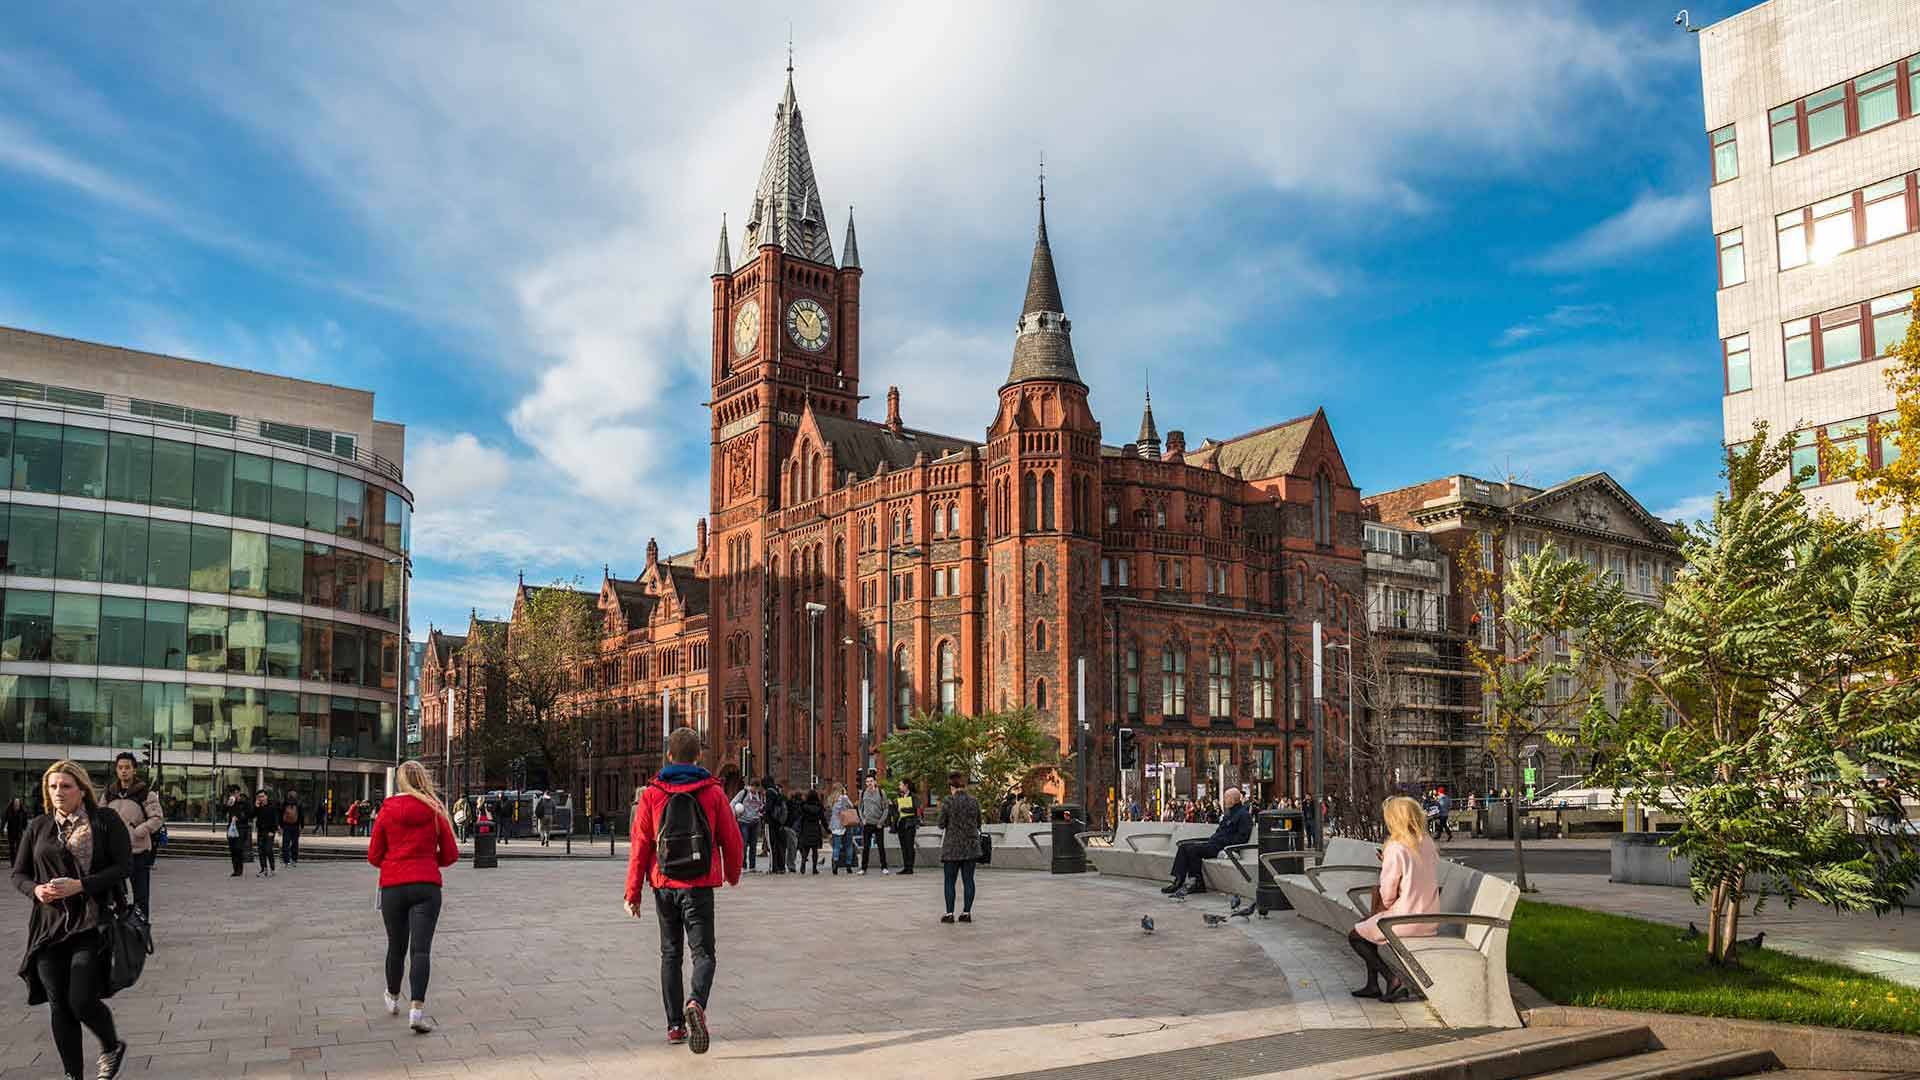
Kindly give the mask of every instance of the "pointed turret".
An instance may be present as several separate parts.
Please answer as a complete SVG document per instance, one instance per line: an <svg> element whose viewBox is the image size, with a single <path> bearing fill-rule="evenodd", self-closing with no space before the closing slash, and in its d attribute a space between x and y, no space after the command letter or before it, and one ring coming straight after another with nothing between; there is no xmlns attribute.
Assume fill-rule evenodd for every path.
<svg viewBox="0 0 1920 1080"><path fill-rule="evenodd" d="M732 274L732 266L725 218L723 214L723 222L720 230L717 250L714 262L713 276L726 276Z"/></svg>
<svg viewBox="0 0 1920 1080"><path fill-rule="evenodd" d="M1136 441L1141 457L1156 460L1161 458L1161 444L1152 410L1150 389L1147 389L1145 403L1138 436Z"/></svg>
<svg viewBox="0 0 1920 1080"><path fill-rule="evenodd" d="M836 265L824 219L823 205L808 150L789 66L784 95L776 108L775 122L756 189L740 256L742 263L757 257L757 249L768 244L781 247L789 254L830 266Z"/></svg>
<svg viewBox="0 0 1920 1080"><path fill-rule="evenodd" d="M1042 180L1039 198L1039 217L1028 282L1007 385L1034 380L1066 381L1085 386L1077 371L1070 338L1071 321L1066 318L1051 251L1044 210L1045 194Z"/></svg>
<svg viewBox="0 0 1920 1080"><path fill-rule="evenodd" d="M846 232L840 266L844 269L856 269L860 268L855 231L853 207L850 203Z"/></svg>

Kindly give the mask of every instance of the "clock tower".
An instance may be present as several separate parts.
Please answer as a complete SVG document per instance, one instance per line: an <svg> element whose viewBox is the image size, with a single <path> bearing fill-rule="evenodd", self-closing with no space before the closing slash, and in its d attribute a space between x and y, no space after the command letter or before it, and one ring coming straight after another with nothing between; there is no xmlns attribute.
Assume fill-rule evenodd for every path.
<svg viewBox="0 0 1920 1080"><path fill-rule="evenodd" d="M765 689L772 675L766 599L774 570L766 546L766 517L782 505L777 466L790 450L805 407L851 419L858 413L860 263L850 207L841 257L836 261L795 95L791 64L737 254L731 249L724 220L712 272L712 323L710 501L713 535L709 548L714 656L722 659L709 722L727 747L752 746L751 774L768 773L769 712Z"/></svg>

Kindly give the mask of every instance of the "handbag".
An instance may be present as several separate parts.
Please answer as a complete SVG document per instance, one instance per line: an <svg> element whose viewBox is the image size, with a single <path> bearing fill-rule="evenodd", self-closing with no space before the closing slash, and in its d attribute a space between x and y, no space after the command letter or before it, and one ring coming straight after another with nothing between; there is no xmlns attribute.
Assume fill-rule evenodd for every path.
<svg viewBox="0 0 1920 1080"><path fill-rule="evenodd" d="M109 957L108 989L116 993L134 986L143 972L146 958L155 951L148 917L122 891L122 895L114 904L103 905L104 929Z"/></svg>
<svg viewBox="0 0 1920 1080"><path fill-rule="evenodd" d="M991 835L981 831L978 835L978 845L980 853L978 860L980 864L991 865L993 843Z"/></svg>
<svg viewBox="0 0 1920 1080"><path fill-rule="evenodd" d="M857 828L860 824L860 815L857 809L850 807L839 811L839 822L843 829L850 828Z"/></svg>
<svg viewBox="0 0 1920 1080"><path fill-rule="evenodd" d="M238 839L240 835L237 821L229 821L226 832L227 839L230 841Z"/></svg>

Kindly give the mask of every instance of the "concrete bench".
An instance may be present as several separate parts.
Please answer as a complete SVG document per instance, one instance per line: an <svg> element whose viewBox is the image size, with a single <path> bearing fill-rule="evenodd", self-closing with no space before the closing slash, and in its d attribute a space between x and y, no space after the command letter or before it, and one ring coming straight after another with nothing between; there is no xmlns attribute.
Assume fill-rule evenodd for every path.
<svg viewBox="0 0 1920 1080"><path fill-rule="evenodd" d="M1201 823L1145 822L1123 822L1118 826L1109 845L1090 845L1087 850L1088 860L1103 874L1165 881L1170 880L1174 855L1180 841L1190 839L1208 839L1216 826Z"/></svg>
<svg viewBox="0 0 1920 1080"><path fill-rule="evenodd" d="M1458 1028L1502 1027L1515 1028L1522 1026L1509 992L1506 951L1512 914L1519 898L1519 889L1508 881L1456 863L1441 862L1448 872L1440 887L1439 912L1385 917L1377 922L1395 962L1425 994L1429 1004L1448 1026ZM1403 938L1396 930L1408 924L1438 924L1437 935Z"/></svg>
<svg viewBox="0 0 1920 1080"><path fill-rule="evenodd" d="M1332 838L1319 862L1297 874L1284 872L1284 862L1299 860L1269 855L1263 858L1288 901L1304 917L1345 935L1365 915L1366 895L1379 880L1380 844L1349 838Z"/></svg>
<svg viewBox="0 0 1920 1080"><path fill-rule="evenodd" d="M1052 862L1051 823L1007 823L986 825L982 830L992 838L993 850L992 861L989 865L992 869L1050 870Z"/></svg>

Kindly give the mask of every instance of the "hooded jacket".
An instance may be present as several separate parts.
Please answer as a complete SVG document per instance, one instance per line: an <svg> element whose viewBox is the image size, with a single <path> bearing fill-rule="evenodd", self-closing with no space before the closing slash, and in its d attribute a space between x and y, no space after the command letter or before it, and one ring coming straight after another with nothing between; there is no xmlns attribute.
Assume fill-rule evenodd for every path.
<svg viewBox="0 0 1920 1080"><path fill-rule="evenodd" d="M625 898L630 904L639 902L644 885L656 888L690 888L738 885L743 861L743 848L740 830L730 803L719 782L705 768L689 764L670 764L644 789L634 812ZM705 873L697 879L684 881L665 878L658 868L656 853L659 820L671 796L681 792L692 792L706 816L714 851Z"/></svg>
<svg viewBox="0 0 1920 1080"><path fill-rule="evenodd" d="M386 800L374 824L367 854L369 863L380 868L379 886L383 888L414 883L443 884L440 869L457 863L459 852L451 823L424 800L408 795L397 795Z"/></svg>

